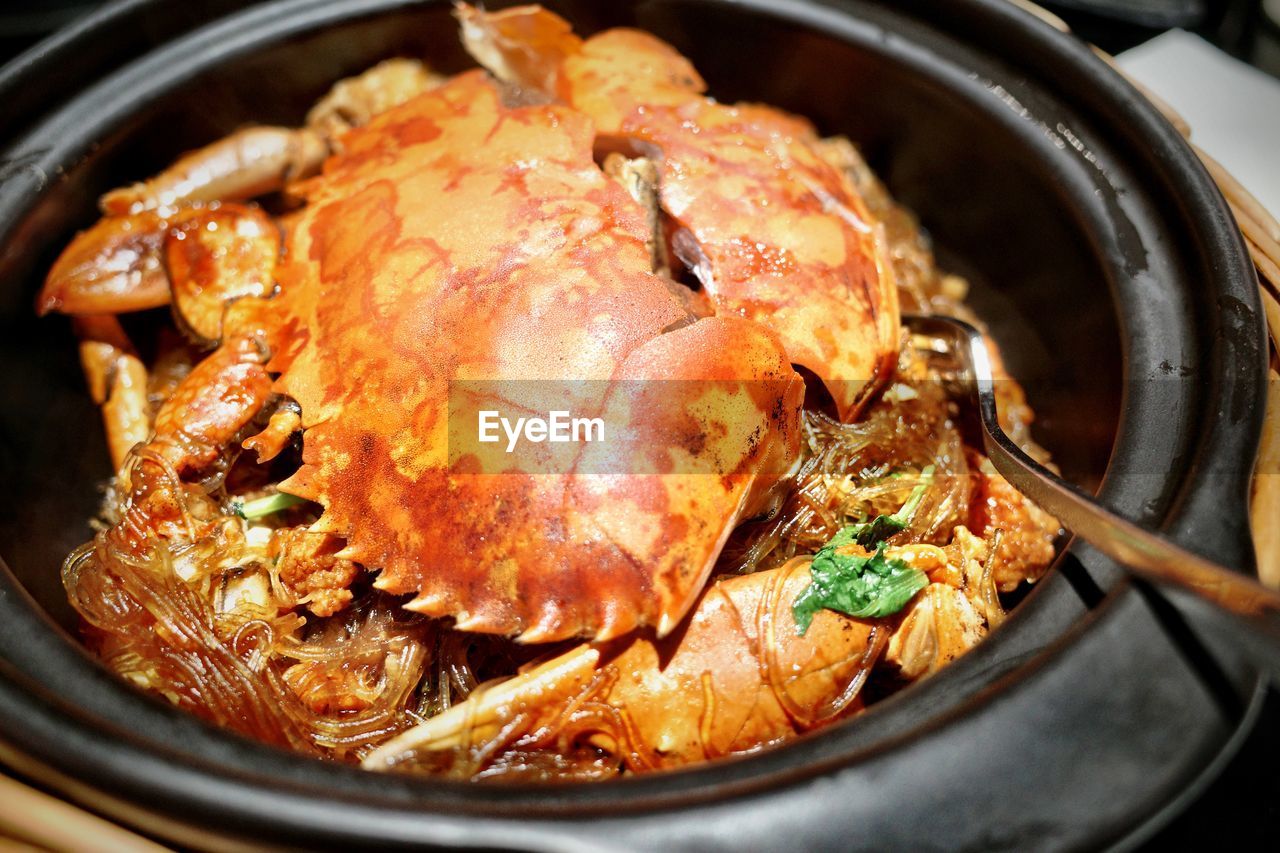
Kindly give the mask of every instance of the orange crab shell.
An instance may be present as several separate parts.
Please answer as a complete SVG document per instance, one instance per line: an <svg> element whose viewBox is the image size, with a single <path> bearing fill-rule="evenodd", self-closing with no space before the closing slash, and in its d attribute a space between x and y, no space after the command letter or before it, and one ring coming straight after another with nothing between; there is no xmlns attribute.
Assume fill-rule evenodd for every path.
<svg viewBox="0 0 1280 853"><path fill-rule="evenodd" d="M473 71L392 110L344 137L344 149L304 189L309 205L289 225L280 299L284 317L271 370L282 372L276 388L300 402L304 429L303 466L281 489L318 501L326 510L313 529L346 537L345 557L381 569L378 587L416 596L407 606L434 616L453 616L460 629L518 635L525 641L613 637L647 624L668 632L692 605L732 527L757 508L797 455L802 384L773 333L741 318L692 318L666 283L650 272L643 210L592 160L592 122L563 106L507 107L487 75ZM498 474L468 474L449 459L449 389L460 382L558 381L586 415L611 409L629 437L608 449L641 474L533 473L517 465ZM668 442L682 431L714 439L687 443L704 468L671 469ZM670 377L669 394L652 390Z"/></svg>
<svg viewBox="0 0 1280 853"><path fill-rule="evenodd" d="M542 90L592 117L601 136L619 148L638 148L658 160L662 206L678 228L674 250L699 279L718 311L758 320L777 332L793 362L812 370L827 387L843 419L851 418L892 373L900 344L897 293L885 237L847 175L821 155L818 136L807 121L766 106L721 104L702 94L706 86L688 60L658 38L638 30L612 29L581 41L558 16L538 6L521 6L490 14L462 4L457 11L468 51L500 78Z"/></svg>

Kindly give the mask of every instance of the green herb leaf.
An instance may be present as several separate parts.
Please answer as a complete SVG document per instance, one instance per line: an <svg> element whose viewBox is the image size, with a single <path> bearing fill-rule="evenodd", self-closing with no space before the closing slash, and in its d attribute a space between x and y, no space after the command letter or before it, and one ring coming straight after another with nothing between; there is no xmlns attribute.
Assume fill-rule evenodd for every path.
<svg viewBox="0 0 1280 853"><path fill-rule="evenodd" d="M305 502L305 499L286 493L278 492L269 496L245 502L236 500L231 503L232 512L243 519L250 520L272 514Z"/></svg>
<svg viewBox="0 0 1280 853"><path fill-rule="evenodd" d="M812 583L793 602L793 614L799 634L803 637L818 610L829 609L857 618L882 618L900 611L913 596L928 584L927 575L903 561L885 557L883 540L904 529L910 524L933 480L934 466L930 465L921 471L921 480L899 511L891 515L880 515L870 521L846 526L817 552L810 567ZM842 554L837 549L854 544L866 548L877 546L872 555Z"/></svg>
<svg viewBox="0 0 1280 853"><path fill-rule="evenodd" d="M830 542L815 557L810 568L812 582L796 599L792 606L798 634L804 636L814 616L820 609L830 609L857 618L884 618L901 610L913 596L928 584L928 575L901 560L886 558L883 544L870 556L839 554Z"/></svg>

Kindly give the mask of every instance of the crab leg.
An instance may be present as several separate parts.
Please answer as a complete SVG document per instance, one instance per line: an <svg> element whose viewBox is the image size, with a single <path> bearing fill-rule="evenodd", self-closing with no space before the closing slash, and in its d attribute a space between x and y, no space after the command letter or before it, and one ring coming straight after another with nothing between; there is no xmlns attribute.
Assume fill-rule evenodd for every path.
<svg viewBox="0 0 1280 853"><path fill-rule="evenodd" d="M270 396L271 379L265 368L263 352L258 342L246 337L231 340L198 365L155 416L155 436L150 447L160 453L179 475L193 473L215 461L220 450L255 417Z"/></svg>
<svg viewBox="0 0 1280 853"><path fill-rule="evenodd" d="M177 214L175 226L148 212L106 220L71 246L65 255L75 256L96 233L125 234L130 238L105 250L162 279L166 297L172 286L176 318L187 332L204 343L216 342L229 333L222 347L192 369L160 407L152 427L147 391L147 371L132 349L117 318L110 314L84 314L73 318L81 342L81 358L93 398L101 405L113 467L119 473L126 504L122 519L109 535L133 549L143 549L151 536L188 541L196 538L195 522L186 508L196 495L182 480L209 467L248 425L269 399L272 380L266 369L268 327L262 321L262 300L244 298L265 295L270 288L280 240L274 225L260 210L234 205L190 209ZM48 281L39 303L43 309L123 311L140 305L127 280L119 293L91 287L101 268L87 263L78 273L58 278L59 265ZM141 263L166 252L173 285L159 263ZM147 279L138 274L131 284L147 289ZM137 232L124 227L139 223Z"/></svg>
<svg viewBox="0 0 1280 853"><path fill-rule="evenodd" d="M568 701L581 692L591 682L601 658L601 650L591 645L582 645L533 667L518 676L491 686L478 688L471 698L428 720L384 745L365 759L366 769L383 769L394 764L397 757L416 749L438 750L471 745L493 735L506 721L527 710L541 707L555 701Z"/></svg>
<svg viewBox="0 0 1280 853"><path fill-rule="evenodd" d="M151 430L147 391L147 371L133 349L118 321L113 316L85 316L75 318L74 326L80 341L80 357L92 398L101 408L113 470L119 471L131 449L148 439Z"/></svg>
<svg viewBox="0 0 1280 853"><path fill-rule="evenodd" d="M192 209L186 222L192 229L177 229L168 236L176 292L184 295L176 307L192 314L183 321L223 340L220 346L181 380L156 413L152 438L135 452L135 464L127 468L123 477L128 507L119 529L127 540L136 544L145 541L148 530L157 529L178 535L183 531L165 525L190 518L180 510L186 490L183 481L216 463L229 445L243 433L271 397L272 379L266 368L275 326L267 320L269 302L254 297L272 277L279 242L274 227L259 211L228 206L217 209ZM97 318L94 322L103 325L119 323L113 318Z"/></svg>
<svg viewBox="0 0 1280 853"><path fill-rule="evenodd" d="M251 336L232 338L192 370L156 414L153 438L133 453L132 464L124 468L125 513L109 534L133 548L142 549L152 537L185 540L196 539L190 515L183 510L190 496L184 481L217 461L224 448L249 425L271 396L271 378L265 368L265 357L260 342Z"/></svg>
<svg viewBox="0 0 1280 853"><path fill-rule="evenodd" d="M354 77L340 81L314 105L307 115L306 126L316 131L329 141L330 147L340 147L340 136L351 129L368 123L374 116L442 83L444 79L419 61L394 57L385 61Z"/></svg>
<svg viewBox="0 0 1280 853"><path fill-rule="evenodd" d="M803 637L797 633L791 613L791 602L809 582L808 561L800 559L774 570L719 580L707 589L682 632L662 640L639 637L627 643L581 645L510 680L477 693L463 703L384 744L363 761L367 769L389 769L414 752L475 747L501 736L500 750L510 747L530 749L553 744L568 730L624 761L634 770L646 770L744 751L788 738L842 714L853 706L869 671L883 652L890 632L887 623L854 620L830 611L821 611Z"/></svg>
<svg viewBox="0 0 1280 853"><path fill-rule="evenodd" d="M315 174L342 133L368 122L373 116L439 84L442 79L419 62L395 58L337 84L310 110L305 128L248 127L186 155L153 178L110 191L99 200L105 216L91 228L77 236L55 263L37 302L37 313L110 314L144 310L170 304L170 276L163 259L167 234L194 218L183 206L248 199L284 188L289 183ZM205 227L225 217L213 214L211 220L194 223Z"/></svg>
<svg viewBox="0 0 1280 853"><path fill-rule="evenodd" d="M194 203L248 199L283 188L287 182L316 173L328 152L327 142L313 130L263 126L246 128L187 154L153 178L108 192L99 200L103 212L110 216L121 216L161 208Z"/></svg>
<svg viewBox="0 0 1280 853"><path fill-rule="evenodd" d="M106 193L99 202L104 213L115 216L186 204L249 199L285 188L287 184L318 172L336 136L367 121L374 115L440 83L440 79L421 64L408 60L389 60L356 77L341 81L309 112L306 128L263 126L245 128L187 154L153 178Z"/></svg>
<svg viewBox="0 0 1280 853"><path fill-rule="evenodd" d="M278 230L269 217L257 207L231 203L210 207L185 208L166 217L150 211L104 219L76 237L54 264L37 299L37 312L42 315L53 311L73 315L100 315L126 313L173 304L178 325L200 344L216 343L221 336L222 314L225 304L243 296L268 296L274 285L271 277L281 245Z"/></svg>
<svg viewBox="0 0 1280 853"><path fill-rule="evenodd" d="M164 276L166 289L173 288L175 315L186 332L205 344L221 340L225 326L234 333L227 344L193 369L156 413L154 437L139 452L141 463L133 467L138 506L154 506L159 499L172 517L175 484L166 481L209 465L265 404L272 383L264 367L267 331L259 320L261 300L246 301L228 318L230 304L248 297L263 296L274 286L272 278L280 240L274 224L259 209L227 204L217 208L193 208L180 213L173 224L153 221L145 232L132 232L134 240L118 253L166 253L173 284ZM131 348L117 319L109 315L76 316L76 329L82 338L81 357L93 396L102 408L113 466L120 472L132 448L146 442L151 431L145 369ZM71 280L51 276L40 305L55 304L63 310L91 305L96 308L124 310L130 299L100 295L77 302L74 296L85 296ZM104 222L111 226L156 218L147 212ZM92 274L80 277L80 283L92 281ZM75 243L66 254L79 251ZM132 526L140 524L135 511Z"/></svg>

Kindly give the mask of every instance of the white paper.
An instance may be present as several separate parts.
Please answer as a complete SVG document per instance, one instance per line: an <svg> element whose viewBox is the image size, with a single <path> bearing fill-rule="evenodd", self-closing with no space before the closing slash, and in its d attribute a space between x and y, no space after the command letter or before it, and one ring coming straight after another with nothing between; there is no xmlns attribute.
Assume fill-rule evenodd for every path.
<svg viewBox="0 0 1280 853"><path fill-rule="evenodd" d="M1186 119L1192 129L1192 140L1236 177L1273 215L1280 219L1280 81L1237 60L1193 34L1174 29L1122 54L1117 58L1126 72L1167 102Z"/></svg>

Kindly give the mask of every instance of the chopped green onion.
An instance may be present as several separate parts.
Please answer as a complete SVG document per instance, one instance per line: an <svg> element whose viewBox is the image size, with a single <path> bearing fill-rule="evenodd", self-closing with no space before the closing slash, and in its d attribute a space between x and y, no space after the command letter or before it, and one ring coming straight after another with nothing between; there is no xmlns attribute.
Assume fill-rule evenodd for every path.
<svg viewBox="0 0 1280 853"><path fill-rule="evenodd" d="M921 470L921 479L899 511L891 515L881 515L870 521L850 525L839 532L828 545L837 547L850 542L855 542L864 547L870 547L903 530L910 524L922 501L925 493L933 481L935 468L932 464Z"/></svg>
<svg viewBox="0 0 1280 853"><path fill-rule="evenodd" d="M250 520L269 515L305 502L305 499L286 493L278 492L269 496L245 502L237 500L231 502L231 512L244 519Z"/></svg>

